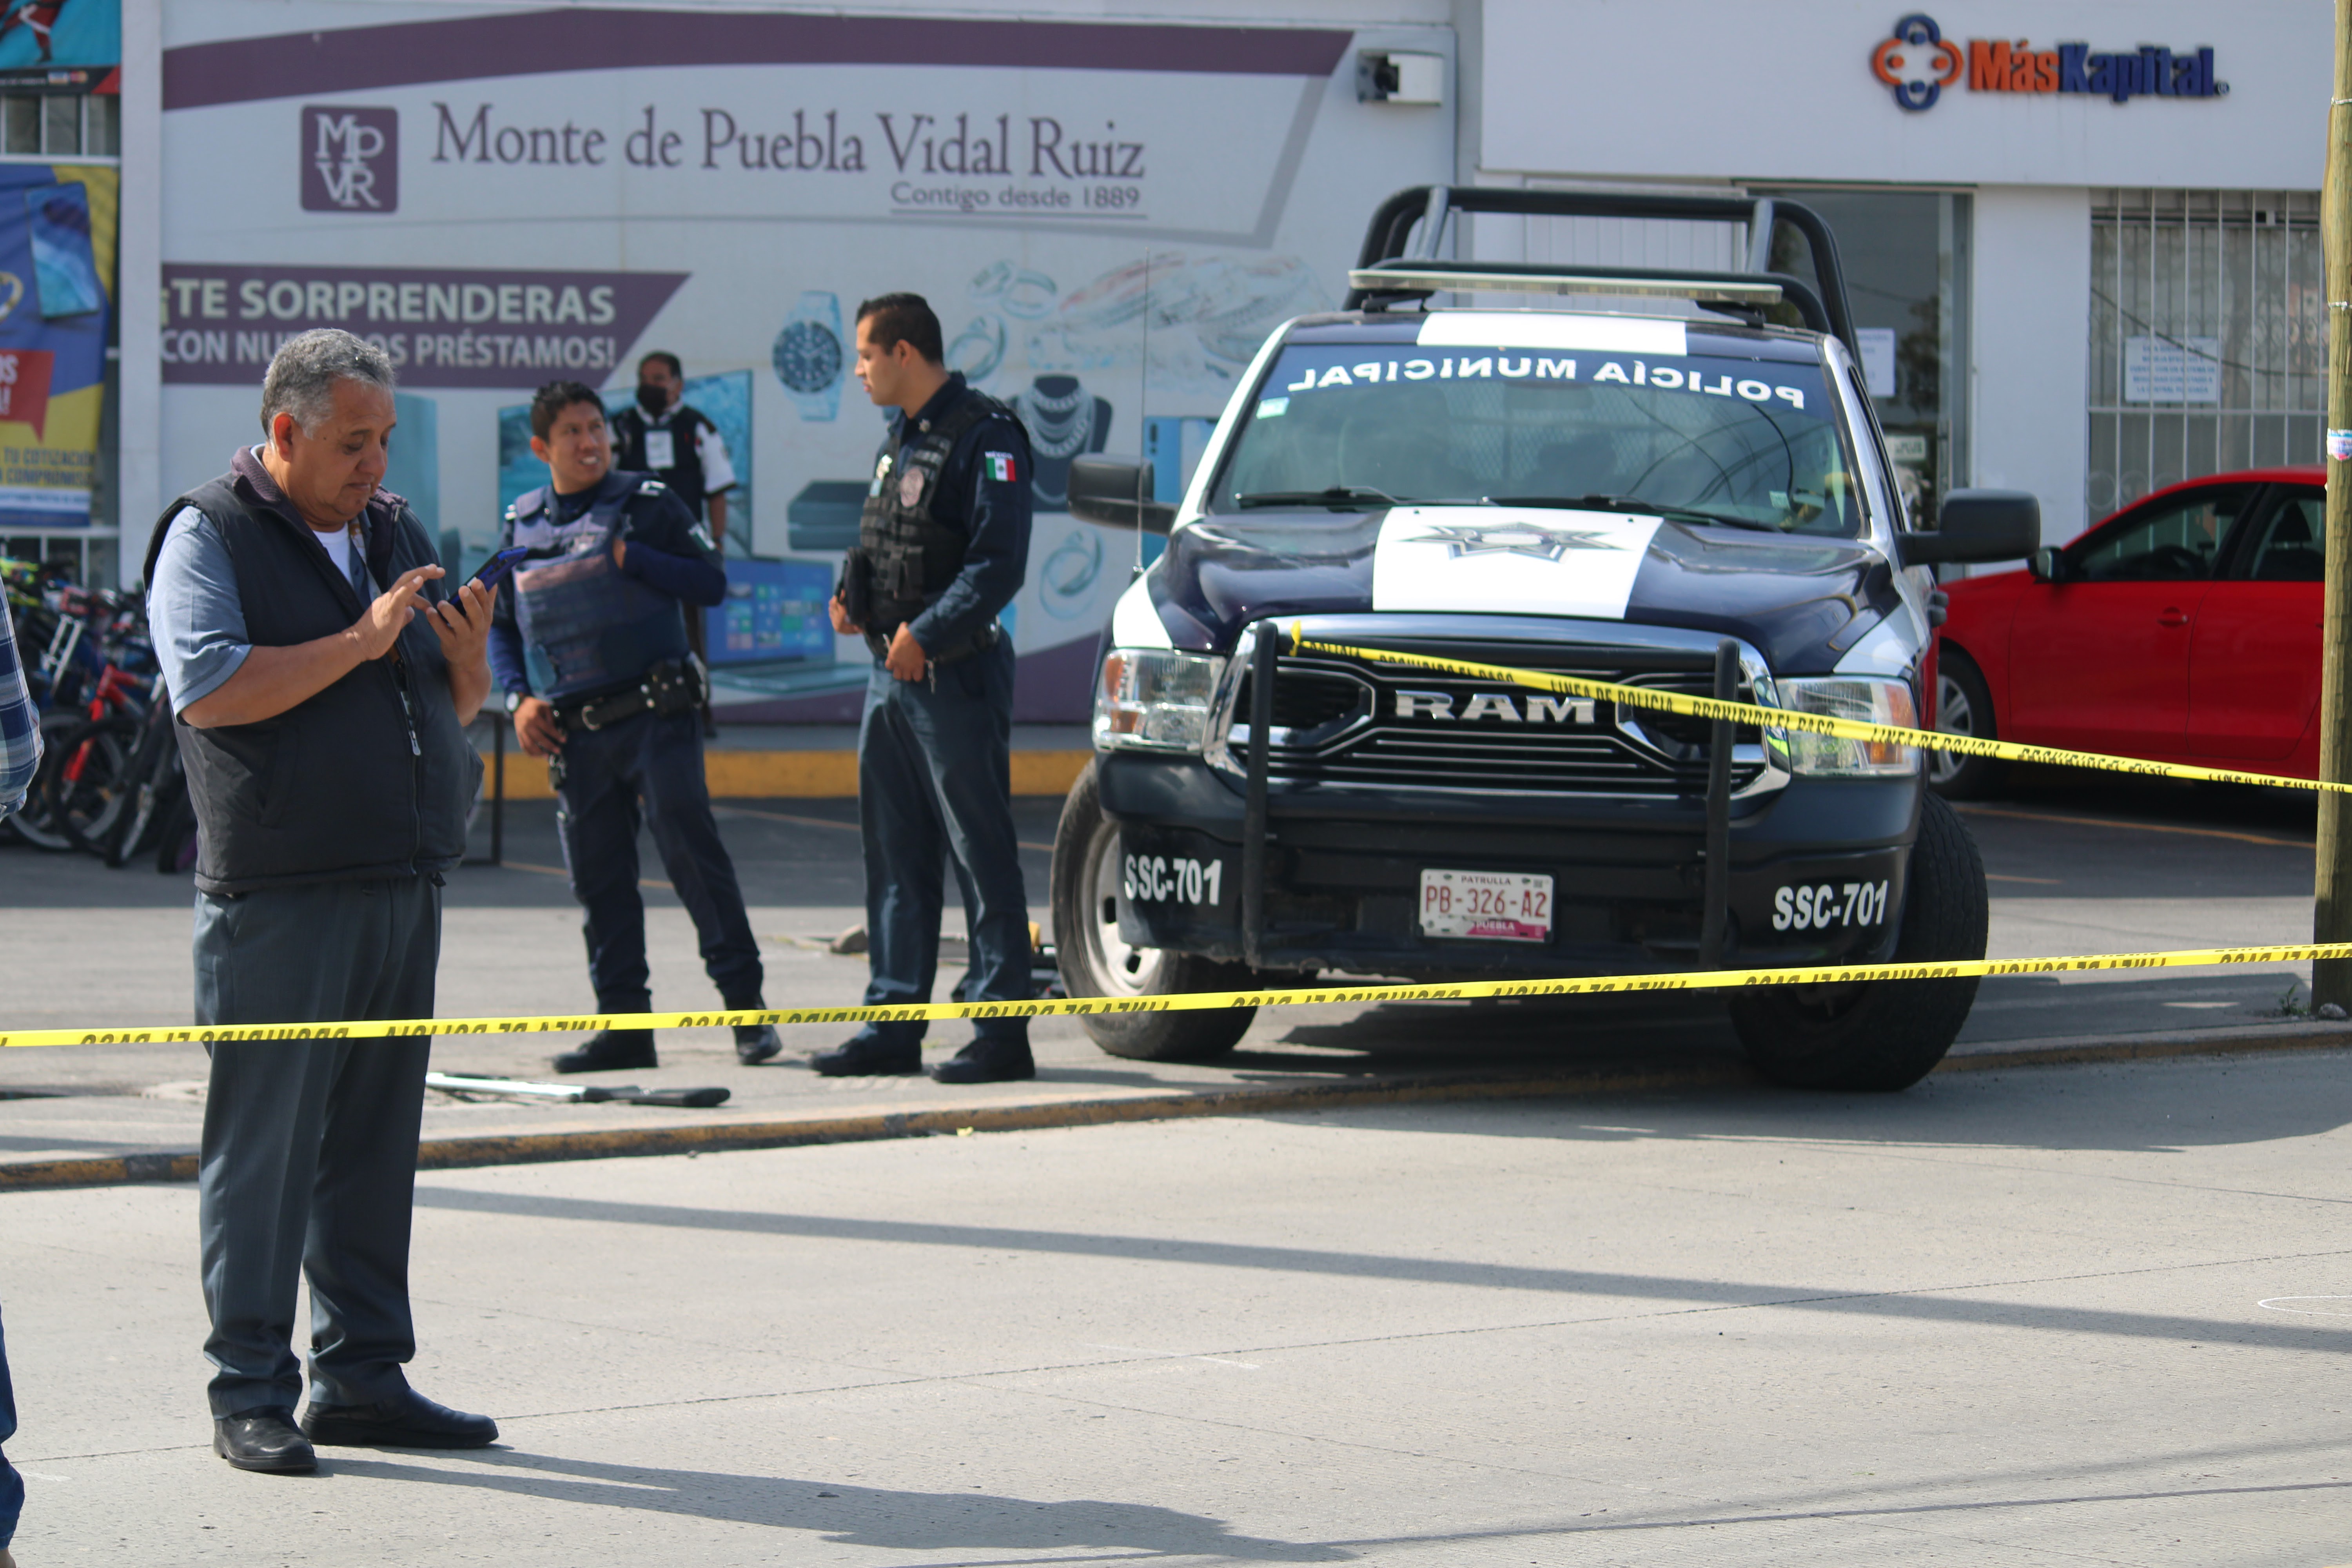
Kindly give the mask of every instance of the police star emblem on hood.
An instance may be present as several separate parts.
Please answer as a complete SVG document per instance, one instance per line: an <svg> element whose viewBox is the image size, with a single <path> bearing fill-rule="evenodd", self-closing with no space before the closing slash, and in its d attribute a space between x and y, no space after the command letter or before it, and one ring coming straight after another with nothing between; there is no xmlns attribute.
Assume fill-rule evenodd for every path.
<svg viewBox="0 0 2352 1568"><path fill-rule="evenodd" d="M1431 523L1431 531L1413 536L1404 542L1444 543L1451 559L1486 554L1508 554L1557 563L1572 550L1620 551L1628 548L1630 543L1601 530L1558 527L1527 521L1489 523Z"/></svg>

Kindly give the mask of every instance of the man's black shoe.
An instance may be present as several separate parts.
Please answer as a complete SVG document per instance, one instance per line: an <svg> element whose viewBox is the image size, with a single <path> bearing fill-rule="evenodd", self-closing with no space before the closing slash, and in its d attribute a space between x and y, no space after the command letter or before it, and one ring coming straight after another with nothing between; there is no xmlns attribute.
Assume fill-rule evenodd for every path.
<svg viewBox="0 0 2352 1568"><path fill-rule="evenodd" d="M814 1054L809 1066L821 1076L909 1076L922 1072L919 1045L891 1046L855 1037L835 1049Z"/></svg>
<svg viewBox="0 0 2352 1568"><path fill-rule="evenodd" d="M322 1406L314 1402L304 1410L300 1426L312 1443L324 1446L425 1448L468 1448L485 1447L498 1440L498 1427L490 1417L451 1410L409 1389L395 1397L364 1406Z"/></svg>
<svg viewBox="0 0 2352 1568"><path fill-rule="evenodd" d="M1035 1078L1034 1059L1025 1047L982 1047L975 1043L931 1069L930 1077L941 1084L966 1084L1028 1079Z"/></svg>
<svg viewBox="0 0 2352 1568"><path fill-rule="evenodd" d="M311 1441L293 1425L292 1412L283 1407L257 1407L215 1419L215 1452L238 1469L268 1473L307 1474L316 1470L316 1456Z"/></svg>
<svg viewBox="0 0 2352 1568"><path fill-rule="evenodd" d="M553 1058L553 1069L559 1073L653 1068L658 1065L651 1029L600 1031L577 1048Z"/></svg>
<svg viewBox="0 0 2352 1568"><path fill-rule="evenodd" d="M735 1041L739 1062L747 1066L761 1064L777 1056L782 1050L782 1043L777 1030L772 1026L736 1026L734 1029Z"/></svg>

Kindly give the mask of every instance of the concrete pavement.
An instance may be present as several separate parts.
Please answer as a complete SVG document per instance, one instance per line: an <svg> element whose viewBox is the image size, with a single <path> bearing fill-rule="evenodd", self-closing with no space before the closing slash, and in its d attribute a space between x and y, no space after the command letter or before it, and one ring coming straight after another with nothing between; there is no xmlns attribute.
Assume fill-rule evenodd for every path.
<svg viewBox="0 0 2352 1568"><path fill-rule="evenodd" d="M415 1258L423 1390L499 1417L505 1445L467 1456L331 1450L315 1479L237 1475L207 1450L192 1190L180 1184L10 1194L5 1307L24 1425L10 1454L30 1475L24 1563L585 1564L1396 1563L2294 1564L2341 1563L2352 1458L2340 1359L2351 1345L2352 1058L2334 1054L1945 1076L1894 1099L1712 1092L1445 1106L434 1173L421 1184Z"/></svg>
<svg viewBox="0 0 2352 1568"><path fill-rule="evenodd" d="M1072 1020L1039 1023L1040 1082L944 1091L920 1079L820 1080L793 1065L742 1069L722 1031L671 1031L659 1071L616 1076L648 1086L725 1085L732 1098L718 1111L428 1101L428 1137L473 1141L467 1159L511 1157L498 1140L721 1126L755 1119L872 1135L890 1119L1025 1107L1119 1104L1137 1115L1171 1096L1328 1090L1459 1075L1558 1089L1565 1078L1589 1083L1738 1081L1738 1045L1714 999L1639 997L1525 1004L1278 1010L1263 1013L1239 1054L1211 1067L1126 1063L1098 1052ZM2139 786L2080 794L2055 785L1966 809L1993 880L1992 952L2000 956L2299 941L2308 936L2311 826L2307 805L2255 794ZM187 882L21 850L0 852L0 942L13 960L6 1021L28 1026L175 1023L189 1015ZM0 1099L0 1180L115 1179L58 1163L194 1148L202 1110L200 1047L73 1047L0 1054L0 1095L43 1097ZM1998 979L1984 986L1960 1051L2071 1048L2085 1038L2322 1040L2352 1038L2281 1010L2301 999L2294 965L2272 971L2119 972ZM504 868L469 867L451 878L441 984L442 1015L581 1011L592 1005L549 806L511 807ZM770 963L772 1003L822 1005L854 1001L864 982L864 961L826 953L823 940L857 919L861 884L851 802L784 799L719 805ZM688 924L647 846L644 853L657 1005L713 1005ZM562 1037L446 1038L436 1045L443 1070L541 1077ZM1016 803L1034 908L1041 914L1057 802L1030 797ZM841 1032L799 1029L786 1064ZM942 1052L967 1037L963 1025L933 1032Z"/></svg>

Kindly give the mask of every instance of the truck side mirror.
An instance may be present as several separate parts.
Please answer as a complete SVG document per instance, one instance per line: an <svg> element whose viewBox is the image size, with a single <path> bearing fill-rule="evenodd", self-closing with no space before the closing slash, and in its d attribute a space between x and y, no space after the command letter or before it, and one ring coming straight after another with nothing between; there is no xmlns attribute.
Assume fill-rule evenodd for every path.
<svg viewBox="0 0 2352 1568"><path fill-rule="evenodd" d="M1154 471L1150 462L1134 462L1095 456L1076 458L1071 466L1066 492L1068 509L1072 516L1095 523L1164 535L1171 531L1176 510L1173 505L1154 500Z"/></svg>
<svg viewBox="0 0 2352 1568"><path fill-rule="evenodd" d="M1934 531L1903 534L1899 544L1904 566L1942 563L1984 563L2012 560L2032 555L2039 547L2041 526L2038 499L2027 492L1990 489L1958 489L1946 494L1938 508L1938 526Z"/></svg>

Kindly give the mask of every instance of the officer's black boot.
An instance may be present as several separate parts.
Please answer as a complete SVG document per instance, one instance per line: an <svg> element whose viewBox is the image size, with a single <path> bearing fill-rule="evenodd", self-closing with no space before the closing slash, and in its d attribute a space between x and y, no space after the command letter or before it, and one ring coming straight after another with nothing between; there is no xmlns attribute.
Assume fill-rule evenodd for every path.
<svg viewBox="0 0 2352 1568"><path fill-rule="evenodd" d="M607 1030L593 1035L578 1048L553 1058L553 1068L558 1074L624 1069L650 1069L658 1066L651 1029Z"/></svg>

